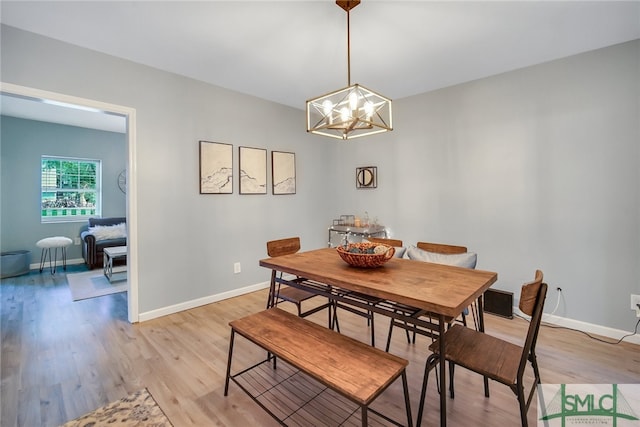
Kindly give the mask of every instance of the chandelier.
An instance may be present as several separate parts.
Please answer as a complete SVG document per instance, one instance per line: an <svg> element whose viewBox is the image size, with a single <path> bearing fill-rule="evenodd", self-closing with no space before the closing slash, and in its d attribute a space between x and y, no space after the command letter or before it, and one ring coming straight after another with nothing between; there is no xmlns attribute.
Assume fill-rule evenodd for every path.
<svg viewBox="0 0 640 427"><path fill-rule="evenodd" d="M306 101L307 125L307 132L345 140L388 131L392 131L392 104L391 100L358 84L351 84L350 61L350 10L359 4L361 0L336 0L336 4L347 12L347 87L340 89L310 100Z"/></svg>

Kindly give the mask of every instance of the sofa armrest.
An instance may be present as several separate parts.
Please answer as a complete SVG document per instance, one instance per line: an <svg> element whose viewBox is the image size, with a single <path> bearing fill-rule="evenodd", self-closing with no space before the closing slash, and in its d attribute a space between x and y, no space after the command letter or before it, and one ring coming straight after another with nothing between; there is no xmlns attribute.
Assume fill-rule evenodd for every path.
<svg viewBox="0 0 640 427"><path fill-rule="evenodd" d="M80 234L81 239L87 244L92 245L96 246L95 245L96 239L94 235L88 231L85 231Z"/></svg>
<svg viewBox="0 0 640 427"><path fill-rule="evenodd" d="M91 268L95 265L97 261L96 240L95 236L88 231L81 232L81 237L83 244L83 254L85 257L85 261Z"/></svg>

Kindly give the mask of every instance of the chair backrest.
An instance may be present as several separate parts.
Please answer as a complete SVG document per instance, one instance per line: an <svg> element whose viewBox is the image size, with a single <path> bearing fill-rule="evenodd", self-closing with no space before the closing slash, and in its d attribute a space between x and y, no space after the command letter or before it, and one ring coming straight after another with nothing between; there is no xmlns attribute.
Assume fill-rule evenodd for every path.
<svg viewBox="0 0 640 427"><path fill-rule="evenodd" d="M431 252L445 254L458 254L467 253L467 248L463 246L460 246L444 244L425 242L418 242L416 246L421 249Z"/></svg>
<svg viewBox="0 0 640 427"><path fill-rule="evenodd" d="M403 241L401 240L388 238L368 237L365 239L367 240L374 243L379 243L384 244L395 247L402 247L403 245Z"/></svg>
<svg viewBox="0 0 640 427"><path fill-rule="evenodd" d="M527 360L530 354L535 353L535 347L540 326L548 286L543 281L543 274L541 270L536 270L535 279L531 282L524 284L521 289L519 306L520 310L531 317L526 339L523 348L523 354L520 363L519 370L519 374L522 375L526 366Z"/></svg>
<svg viewBox="0 0 640 427"><path fill-rule="evenodd" d="M267 252L270 257L276 257L284 255L293 254L300 250L300 237L291 237L293 238L288 238L270 241L267 242Z"/></svg>

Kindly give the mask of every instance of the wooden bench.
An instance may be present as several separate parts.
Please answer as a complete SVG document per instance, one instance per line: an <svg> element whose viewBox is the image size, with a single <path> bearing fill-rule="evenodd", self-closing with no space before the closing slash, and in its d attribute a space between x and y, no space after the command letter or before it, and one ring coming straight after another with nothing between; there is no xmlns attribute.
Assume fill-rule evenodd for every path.
<svg viewBox="0 0 640 427"><path fill-rule="evenodd" d="M235 332L331 389L359 405L361 409L362 426L368 425L367 412L371 411L397 425L403 425L369 408L369 404L400 376L402 377L407 419L407 424L412 427L412 422L406 374L407 360L388 353L277 308L273 308L230 322L231 332L228 361L224 393L227 397L230 379L237 383L235 376L244 373L247 369L235 375L231 376L231 366ZM254 398L267 412L282 424L280 419Z"/></svg>

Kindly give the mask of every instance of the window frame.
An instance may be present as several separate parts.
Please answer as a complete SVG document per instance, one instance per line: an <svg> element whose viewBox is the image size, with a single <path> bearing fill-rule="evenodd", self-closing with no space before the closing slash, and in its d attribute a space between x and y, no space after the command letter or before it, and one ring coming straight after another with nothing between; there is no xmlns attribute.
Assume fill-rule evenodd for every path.
<svg viewBox="0 0 640 427"><path fill-rule="evenodd" d="M98 159L81 158L61 156L41 155L40 160L40 223L84 222L91 217L102 217L102 161ZM54 178L56 187L48 186L46 181L51 182L52 176L45 177L45 162L50 162L89 163L95 165L95 188L88 191L81 191L80 182L81 169L79 168L76 176L69 174L65 175L77 183L75 186L65 187L60 186L59 173L57 169ZM45 206L46 200L52 197L46 197L44 193L54 193L55 200L59 200L57 196L61 193L72 193L75 195L74 200L79 197L78 193L94 193L95 201L94 206Z"/></svg>

